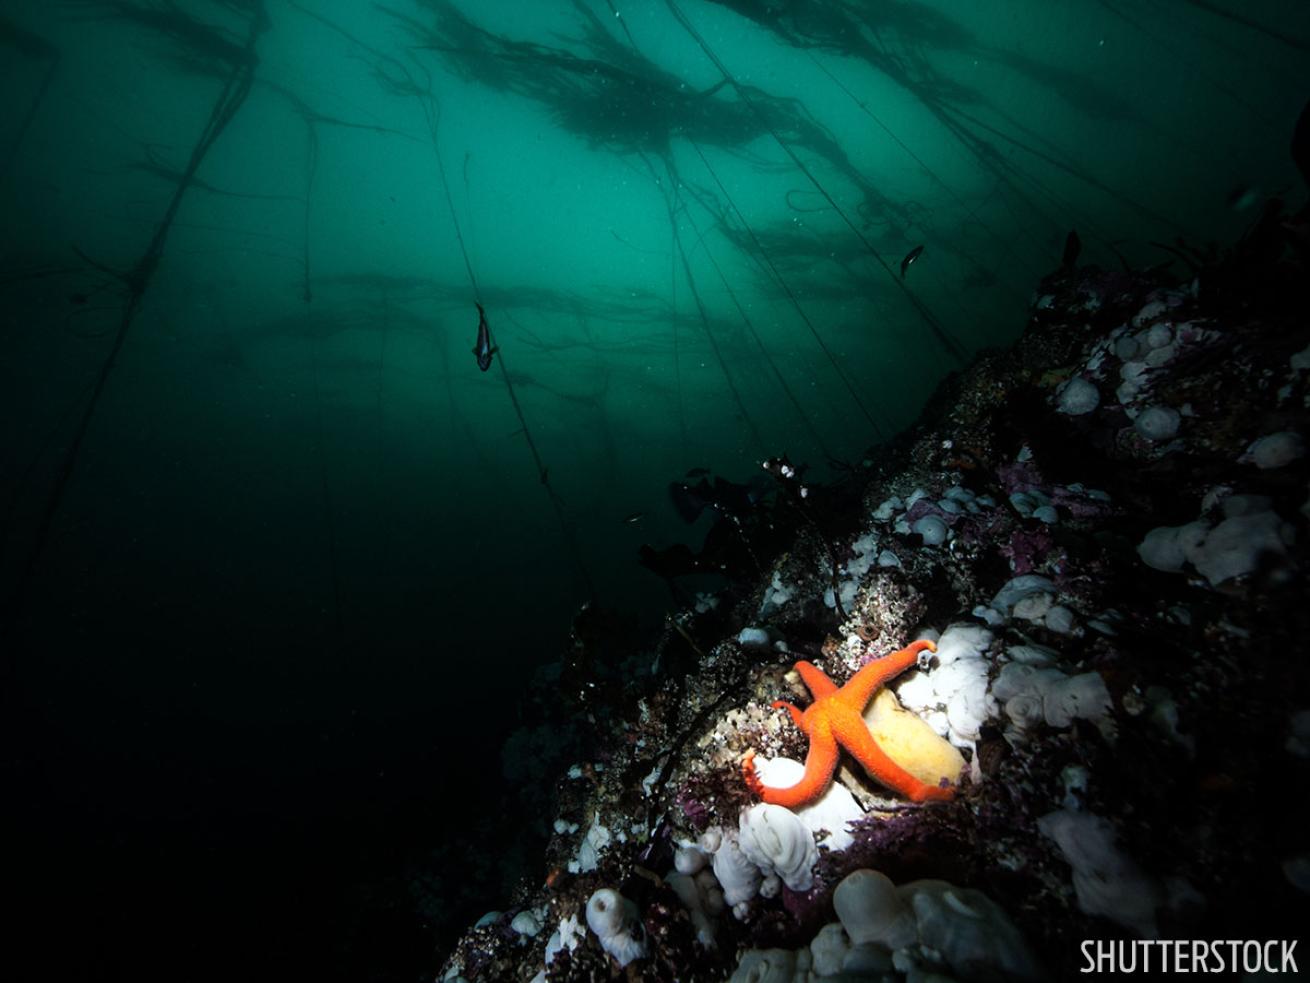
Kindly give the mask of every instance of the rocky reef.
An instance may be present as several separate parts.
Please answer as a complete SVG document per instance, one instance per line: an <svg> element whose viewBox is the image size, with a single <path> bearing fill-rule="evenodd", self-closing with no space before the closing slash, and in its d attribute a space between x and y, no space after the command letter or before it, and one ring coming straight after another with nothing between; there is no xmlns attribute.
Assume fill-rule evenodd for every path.
<svg viewBox="0 0 1310 983"><path fill-rule="evenodd" d="M1310 919L1310 828L1298 790L1310 776L1306 590L1310 468L1302 441L1310 426L1310 325L1292 268L1258 267L1240 247L1186 279L1152 271L1061 270L1039 285L1025 332L1009 351L988 353L941 385L915 428L870 453L843 496L813 497L811 516L754 581L672 616L661 639L609 658L581 630L554 683L563 730L554 759L565 766L540 801L554 819L541 877L527 880L457 942L441 980L980 980L1061 978L1079 973L1081 939L1293 937ZM742 777L742 758L755 751L766 783L794 783L808 741L774 701L810 702L791 667L810 660L840 686L863 665L917 639L935 640L937 651L878 692L866 717L878 743L906 770L956 792L948 801L913 804L883 787L844 753L829 791L800 810L759 804Z"/></svg>

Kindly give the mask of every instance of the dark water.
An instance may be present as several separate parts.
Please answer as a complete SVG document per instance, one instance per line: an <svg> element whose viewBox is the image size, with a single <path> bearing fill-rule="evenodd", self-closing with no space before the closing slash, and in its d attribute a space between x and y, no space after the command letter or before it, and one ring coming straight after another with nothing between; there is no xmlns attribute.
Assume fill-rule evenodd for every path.
<svg viewBox="0 0 1310 983"><path fill-rule="evenodd" d="M858 3L837 0L497 3L10 2L0 7L0 503L3 513L5 795L12 891L40 978L267 976L414 979L463 921L508 898L497 869L504 743L528 695L549 701L549 678L532 674L560 657L574 610L588 596L654 626L671 603L662 583L635 563L637 545L696 541L665 500L665 483L697 465L740 479L782 450L825 474L827 457L852 460L911 421L937 381L970 354L1018 335L1035 280L1058 264L1069 229L1079 229L1083 262L1150 264L1171 256L1155 245L1233 240L1275 194L1299 208L1306 194L1286 147L1306 94L1310 6L1284 2ZM500 351L486 374L473 360L479 296ZM536 761L514 750L507 769L519 782ZM900 278L901 257L926 247Z"/></svg>

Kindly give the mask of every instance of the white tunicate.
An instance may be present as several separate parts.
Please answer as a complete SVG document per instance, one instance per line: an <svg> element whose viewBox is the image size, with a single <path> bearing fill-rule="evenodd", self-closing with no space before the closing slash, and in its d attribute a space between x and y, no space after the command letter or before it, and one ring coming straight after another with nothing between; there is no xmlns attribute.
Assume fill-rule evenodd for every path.
<svg viewBox="0 0 1310 983"><path fill-rule="evenodd" d="M550 936L545 947L544 958L545 965L550 965L559 952L567 950L571 951L577 948L581 941L584 934L577 917L573 914L561 920L558 929Z"/></svg>
<svg viewBox="0 0 1310 983"><path fill-rule="evenodd" d="M881 872L861 868L846 876L838 885L833 895L833 906L852 944L878 943L894 950L911 944L917 940L917 930L913 911L903 901L891 880Z"/></svg>
<svg viewBox="0 0 1310 983"><path fill-rule="evenodd" d="M873 513L872 518L878 521L886 521L890 519L894 513L904 507L903 501L898 496L894 496L883 501Z"/></svg>
<svg viewBox="0 0 1310 983"><path fill-rule="evenodd" d="M571 873L584 873L597 869L601 855L612 842L612 833L601 821L598 811L594 816L593 821L583 839L575 856L568 864L568 868Z"/></svg>
<svg viewBox="0 0 1310 983"><path fill-rule="evenodd" d="M540 931L544 924L544 913L528 909L518 913L511 922L511 929L522 936L535 937Z"/></svg>
<svg viewBox="0 0 1310 983"><path fill-rule="evenodd" d="M1071 764L1062 769L1060 777L1064 793L1062 801L1065 808L1073 810L1080 809L1088 791L1091 777L1090 771L1083 765Z"/></svg>
<svg viewBox="0 0 1310 983"><path fill-rule="evenodd" d="M947 539L948 527L944 521L935 515L927 515L918 519L912 526L912 531L921 536L925 545L930 546L940 545Z"/></svg>
<svg viewBox="0 0 1310 983"><path fill-rule="evenodd" d="M1180 421L1180 413L1169 407L1153 406L1143 410L1134 421L1134 428L1140 436L1148 440L1157 441L1170 439L1177 433Z"/></svg>
<svg viewBox="0 0 1310 983"><path fill-rule="evenodd" d="M821 977L834 975L842 970L844 961L851 947L842 925L838 921L826 925L818 932L810 944L813 972Z"/></svg>
<svg viewBox="0 0 1310 983"><path fill-rule="evenodd" d="M696 873L706 866L708 859L705 853L697 847L681 847L674 852L674 867L680 873L690 875Z"/></svg>
<svg viewBox="0 0 1310 983"><path fill-rule="evenodd" d="M1209 525L1200 521L1177 527L1158 527L1149 531L1137 549L1138 555L1147 566L1166 572L1177 572L1181 569L1190 552L1197 548L1209 532Z"/></svg>
<svg viewBox="0 0 1310 983"><path fill-rule="evenodd" d="M1139 345L1135 337L1126 335L1119 338L1115 343L1114 350L1117 357L1124 361L1131 361L1138 353L1139 349Z"/></svg>
<svg viewBox="0 0 1310 983"><path fill-rule="evenodd" d="M1043 977L1039 965L1019 930L997 904L979 890L958 887L941 880L922 880L903 885L898 891L915 912L919 945L947 966L955 977L965 980L995 979L1016 980L1034 980Z"/></svg>
<svg viewBox="0 0 1310 983"><path fill-rule="evenodd" d="M1264 469L1280 468L1306 455L1303 438L1297 433L1292 431L1283 431L1264 436L1251 443L1241 459L1245 463L1253 463L1257 468Z"/></svg>
<svg viewBox="0 0 1310 983"><path fill-rule="evenodd" d="M1063 809L1038 818L1038 830L1056 843L1072 869L1074 887L1080 909L1086 914L1106 917L1151 939L1156 936L1156 909L1163 899L1162 886L1116 846L1113 826L1103 818L1088 813Z"/></svg>
<svg viewBox="0 0 1310 983"><path fill-rule="evenodd" d="M626 967L629 963L646 955L645 929L640 920L636 907L631 901L612 889L604 888L595 892L588 901L586 909L586 918L588 926L597 937L603 949L612 956L621 967Z"/></svg>
<svg viewBox="0 0 1310 983"><path fill-rule="evenodd" d="M813 885L813 868L819 857L813 835L798 816L787 808L777 805L759 803L742 812L739 822L739 843L742 853L767 875L774 874L792 891L808 891Z"/></svg>
<svg viewBox="0 0 1310 983"><path fill-rule="evenodd" d="M712 867L723 891L725 903L734 909L755 897L759 889L761 878L760 869L742 851L738 843L736 831L729 831L722 836L722 842L714 854Z"/></svg>
<svg viewBox="0 0 1310 983"><path fill-rule="evenodd" d="M1045 615L1043 620L1045 627L1058 634L1067 635L1073 632L1075 625L1074 613L1068 608L1063 606L1053 606Z"/></svg>
<svg viewBox="0 0 1310 983"><path fill-rule="evenodd" d="M1051 682L1044 696L1043 705L1046 724L1056 728L1068 727L1075 718L1094 720L1104 717L1110 713L1113 704L1104 680L1099 673L1093 671Z"/></svg>
<svg viewBox="0 0 1310 983"><path fill-rule="evenodd" d="M1102 677L1094 671L1070 677L1053 667L1011 661L1004 666L992 685L991 696L1002 704L1008 718L1020 734L1042 723L1058 728L1068 727L1076 717L1094 722L1105 734L1113 733L1112 700Z"/></svg>
<svg viewBox="0 0 1310 983"><path fill-rule="evenodd" d="M1150 348L1158 349L1170 344L1173 339L1173 333L1171 325L1166 322L1160 322L1150 327L1146 334L1146 343Z"/></svg>
<svg viewBox="0 0 1310 983"><path fill-rule="evenodd" d="M748 627L741 629L736 639L742 646L767 646L769 643L769 637L768 633L765 629L754 627Z"/></svg>
<svg viewBox="0 0 1310 983"><path fill-rule="evenodd" d="M1144 360L1147 366L1151 368L1157 368L1167 363L1172 359L1176 352L1176 346L1172 344L1168 344L1162 347L1159 347L1151 351L1146 355Z"/></svg>
<svg viewBox="0 0 1310 983"><path fill-rule="evenodd" d="M949 626L937 640L934 656L939 666L947 665L961 658L979 658L992 642L993 634L984 627L965 623L957 623Z"/></svg>
<svg viewBox="0 0 1310 983"><path fill-rule="evenodd" d="M1030 644L1012 646L1006 650L1006 654L1014 662L1032 666L1047 666L1056 660L1057 653L1048 647Z"/></svg>
<svg viewBox="0 0 1310 983"><path fill-rule="evenodd" d="M950 695L946 708L946 717L950 728L952 743L963 746L979 739L982 724L996 712L996 703L987 691L986 666L979 660L969 660L955 664L975 666L974 672Z"/></svg>
<svg viewBox="0 0 1310 983"><path fill-rule="evenodd" d="M714 925L706 910L703 894L695 879L683 873L671 872L665 876L665 881L680 899L697 931L697 938L700 943L708 948L714 948L716 944Z"/></svg>
<svg viewBox="0 0 1310 983"><path fill-rule="evenodd" d="M806 948L798 951L775 949L762 950L750 949L743 952L737 967L727 983L795 983L808 978L811 961L810 950Z"/></svg>
<svg viewBox="0 0 1310 983"><path fill-rule="evenodd" d="M1059 412L1069 415L1083 415L1096 409L1100 401L1100 395L1096 386L1081 376L1073 376L1057 390L1057 407Z"/></svg>
<svg viewBox="0 0 1310 983"><path fill-rule="evenodd" d="M1043 591L1026 596L1021 599L1014 605L1013 614L1016 618L1031 621L1040 621L1053 605L1053 598L1051 594Z"/></svg>
<svg viewBox="0 0 1310 983"><path fill-rule="evenodd" d="M1246 514L1227 518L1211 531L1199 545L1188 551L1187 558L1213 586L1256 570L1261 558L1267 556L1283 556L1295 538L1295 530L1275 513L1269 511L1255 514Z"/></svg>
<svg viewBox="0 0 1310 983"><path fill-rule="evenodd" d="M1168 310L1168 305L1162 300L1157 299L1149 302L1141 308L1137 314L1132 318L1132 327L1140 327L1163 314Z"/></svg>
<svg viewBox="0 0 1310 983"><path fill-rule="evenodd" d="M1040 592L1055 592L1055 584L1048 578L1035 574L1024 574L1011 578L993 598L990 606L998 611L1008 615L1015 604L1027 596Z"/></svg>
<svg viewBox="0 0 1310 983"><path fill-rule="evenodd" d="M1121 404L1127 404L1135 398L1146 382L1145 375L1148 367L1144 361L1131 361L1123 364L1120 371L1121 379L1121 384L1116 390L1116 397Z"/></svg>

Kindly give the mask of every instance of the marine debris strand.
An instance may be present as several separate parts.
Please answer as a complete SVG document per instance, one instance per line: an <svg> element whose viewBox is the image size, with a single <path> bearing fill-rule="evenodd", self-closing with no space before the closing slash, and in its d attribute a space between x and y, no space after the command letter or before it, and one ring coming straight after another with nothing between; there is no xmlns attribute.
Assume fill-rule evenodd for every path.
<svg viewBox="0 0 1310 983"><path fill-rule="evenodd" d="M588 596L594 596L594 584L584 561L571 524L567 518L563 501L550 483L549 469L545 464L533 436L506 365L504 353L499 351L497 361L501 376L538 474L556 515L563 539L570 552L579 578ZM458 217L441 153L439 140L440 108L429 88L426 98L421 99L429 128L440 179L452 223L471 287L480 310L482 300L477 280ZM492 338L493 351L496 346Z"/></svg>
<svg viewBox="0 0 1310 983"><path fill-rule="evenodd" d="M747 330L782 391L816 447L828 458L832 456L822 437L804 409L761 338L754 324L728 278L707 245L703 255L715 271ZM701 232L689 209L683 211L696 234L700 236Z"/></svg>
<svg viewBox="0 0 1310 983"><path fill-rule="evenodd" d="M757 451L764 454L765 445L736 385L733 380L715 334L709 323L708 315L696 285L688 257L677 228L677 210L682 207L674 172L670 169L667 175L673 187L672 195L665 189L665 198L669 222L672 229L675 248L679 258L707 340L723 375L725 381ZM649 158L643 153L642 157L651 173L652 179L659 187L661 182Z"/></svg>
<svg viewBox="0 0 1310 983"><path fill-rule="evenodd" d="M777 268L769 254L762 244L701 150L700 146L693 141L692 146L696 152L735 215L751 239L755 248L747 251L754 261L769 273L786 295L789 301L827 359L846 390L879 438L885 437L885 432L864 402L790 287Z"/></svg>
<svg viewBox="0 0 1310 983"><path fill-rule="evenodd" d="M896 284L914 307L934 337L947 353L961 365L966 361L966 352L930 310L906 284L899 279L893 269L858 227L817 179L791 146L781 139L772 125L758 110L750 93L736 79L683 12L675 0L666 0L666 4L675 17L736 92L744 103L756 113L761 123L777 144L862 243L892 283Z"/></svg>

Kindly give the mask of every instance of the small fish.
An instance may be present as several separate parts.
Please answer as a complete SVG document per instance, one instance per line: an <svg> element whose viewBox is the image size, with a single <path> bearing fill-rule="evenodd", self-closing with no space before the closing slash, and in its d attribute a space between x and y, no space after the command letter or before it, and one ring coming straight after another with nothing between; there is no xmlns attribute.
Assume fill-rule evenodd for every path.
<svg viewBox="0 0 1310 983"><path fill-rule="evenodd" d="M625 524L638 524L645 516L645 512L637 511L625 516L622 521Z"/></svg>
<svg viewBox="0 0 1310 983"><path fill-rule="evenodd" d="M1081 241L1076 230L1071 230L1066 237L1062 259L1062 269L1071 270L1075 269L1081 249Z"/></svg>
<svg viewBox="0 0 1310 983"><path fill-rule="evenodd" d="M908 269L920 256L923 252L925 246L921 244L913 248L903 259L900 266L900 274L902 279L904 278Z"/></svg>
<svg viewBox="0 0 1310 983"><path fill-rule="evenodd" d="M475 356L479 369L484 372L488 371L492 363L492 357L498 350L498 346L493 347L490 340L489 329L482 304L475 302L479 313L479 322L476 343L472 351Z"/></svg>

